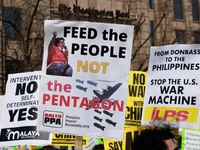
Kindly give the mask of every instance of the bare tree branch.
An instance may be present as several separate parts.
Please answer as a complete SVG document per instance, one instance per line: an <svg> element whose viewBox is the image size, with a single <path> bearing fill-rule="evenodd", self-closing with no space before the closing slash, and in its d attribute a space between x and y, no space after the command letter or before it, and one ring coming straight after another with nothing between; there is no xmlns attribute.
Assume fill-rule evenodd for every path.
<svg viewBox="0 0 200 150"><path fill-rule="evenodd" d="M145 59L140 65L138 69L139 70L141 70L147 59L148 61L149 57L148 55Z"/></svg>
<svg viewBox="0 0 200 150"><path fill-rule="evenodd" d="M28 41L29 41L31 30L31 28L33 24L34 17L37 11L39 4L40 0L37 0L37 2L35 6L34 5L34 10L32 15L30 21L27 33L27 41ZM26 54L29 58L32 52L32 50L31 50L28 55L26 53L25 56ZM29 44L27 44L27 50L29 50ZM29 43L29 42L26 42L28 43Z"/></svg>
<svg viewBox="0 0 200 150"><path fill-rule="evenodd" d="M9 26L13 26L12 27L18 35L21 42L25 41L24 40L24 39L20 31L16 25L17 24L15 24L12 22L8 20L6 20L0 19L0 21L9 23ZM8 27L7 25L6 28ZM3 29L2 28L2 30L3 30Z"/></svg>
<svg viewBox="0 0 200 150"><path fill-rule="evenodd" d="M134 31L135 29L135 35L133 40L133 44L137 36L138 32L139 31L141 26L146 20L143 20L142 24L141 21L141 20L143 16L143 12L142 14L139 21L135 27Z"/></svg>
<svg viewBox="0 0 200 150"><path fill-rule="evenodd" d="M132 62L134 58L135 58L136 54L144 44L148 41L151 36L152 35L153 35L156 30L161 23L163 19L166 15L164 14L160 20L158 24L149 36L139 47L135 52L132 57L131 60Z"/></svg>

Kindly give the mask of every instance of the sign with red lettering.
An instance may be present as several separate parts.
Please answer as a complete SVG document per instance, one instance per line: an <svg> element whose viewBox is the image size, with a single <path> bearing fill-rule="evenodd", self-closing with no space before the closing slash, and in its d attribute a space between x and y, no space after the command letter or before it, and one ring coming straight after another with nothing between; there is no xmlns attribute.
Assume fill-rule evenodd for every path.
<svg viewBox="0 0 200 150"><path fill-rule="evenodd" d="M64 134L80 136L84 136L123 140L124 123L127 95L131 53L132 49L133 26L111 24L83 22L59 21L45 21L45 33L44 54L41 85L40 88L40 95L41 103L39 103L39 116L37 129L41 131L52 132L58 134Z"/></svg>
<svg viewBox="0 0 200 150"><path fill-rule="evenodd" d="M199 76L200 70L200 65L199 61L200 57L200 44L189 45L185 45L172 45L156 47L151 48L150 60L148 70L146 89L144 100L144 107L142 117L142 125L151 125L151 122L156 121L173 122L175 125L177 122L177 127L181 128L198 129L199 127L199 117L200 95L199 97L200 84L199 86L200 80Z"/></svg>
<svg viewBox="0 0 200 150"><path fill-rule="evenodd" d="M1 137L0 146L15 146L21 143L24 145L38 145L51 144L51 135L48 133L40 132L36 129L38 109L39 97L39 86L41 78L41 71L34 72L22 73L14 74L10 74L7 81L5 98L2 115L1 122L1 130L0 135Z"/></svg>

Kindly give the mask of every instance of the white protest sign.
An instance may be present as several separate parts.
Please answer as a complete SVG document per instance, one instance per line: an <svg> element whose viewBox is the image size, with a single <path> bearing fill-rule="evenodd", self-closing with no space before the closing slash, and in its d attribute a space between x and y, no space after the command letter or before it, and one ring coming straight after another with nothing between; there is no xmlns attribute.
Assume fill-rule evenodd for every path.
<svg viewBox="0 0 200 150"><path fill-rule="evenodd" d="M13 150L15 148L11 147L0 147L0 150Z"/></svg>
<svg viewBox="0 0 200 150"><path fill-rule="evenodd" d="M195 44L193 45L172 45L156 47L152 47L151 50L147 79L146 90L144 101L144 106L142 118L142 125L147 125L154 121L164 121L178 123L177 125L181 128L199 129L199 116L200 96L199 92L200 88L200 80L199 76L200 72L200 65L199 61L200 57L200 45Z"/></svg>
<svg viewBox="0 0 200 150"><path fill-rule="evenodd" d="M200 143L200 130L193 130L183 129L182 135L181 146L181 150L190 150L188 149L194 150L198 150L200 146L199 141Z"/></svg>
<svg viewBox="0 0 200 150"><path fill-rule="evenodd" d="M88 146L86 147L82 147L82 150L92 150L94 146L100 144L97 138L89 138L88 142Z"/></svg>
<svg viewBox="0 0 200 150"><path fill-rule="evenodd" d="M52 139L49 139L49 133L43 133L36 130L37 119L37 115L39 99L39 87L41 76L41 71L37 71L35 72L22 73L14 74L10 74L7 81L6 88L5 100L4 102L1 123L1 137L0 146L6 146L29 145L33 145L50 144Z"/></svg>
<svg viewBox="0 0 200 150"><path fill-rule="evenodd" d="M123 136L124 126L125 109L127 97L127 93L130 65L130 60L132 48L133 26L98 23L81 22L61 21L54 21L45 21L45 32L44 55L42 75L40 97L42 101L39 105L39 116L37 129L41 131L51 132L61 134L67 134L79 136L83 136L107 138L122 140ZM68 62L68 67L64 70L65 62ZM64 56L68 51L68 57Z"/></svg>

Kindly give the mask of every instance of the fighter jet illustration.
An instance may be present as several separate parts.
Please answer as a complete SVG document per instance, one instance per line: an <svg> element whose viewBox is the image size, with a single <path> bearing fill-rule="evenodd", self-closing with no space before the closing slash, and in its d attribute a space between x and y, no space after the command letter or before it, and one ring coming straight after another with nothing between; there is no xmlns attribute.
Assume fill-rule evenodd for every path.
<svg viewBox="0 0 200 150"><path fill-rule="evenodd" d="M114 86L113 87L109 86L108 85L107 89L103 89L103 92L101 92L98 90L93 90L93 92L97 97L98 98L100 99L99 103L101 103L104 99L108 99L122 84L123 83L119 83Z"/></svg>
<svg viewBox="0 0 200 150"><path fill-rule="evenodd" d="M93 93L96 95L95 98L99 98L100 100L96 103L101 103L104 99L108 99L122 84L123 83L120 83L116 84L116 85L112 87L113 86L107 86L107 89L103 89L103 92L101 92L98 90L93 90ZM89 102L90 108L91 108L90 102L92 101ZM86 108L87 111L89 108Z"/></svg>

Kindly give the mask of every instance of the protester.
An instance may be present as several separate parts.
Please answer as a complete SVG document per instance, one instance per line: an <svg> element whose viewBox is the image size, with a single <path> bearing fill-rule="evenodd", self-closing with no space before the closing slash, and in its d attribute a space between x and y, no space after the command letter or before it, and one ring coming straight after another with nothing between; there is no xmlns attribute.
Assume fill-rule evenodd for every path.
<svg viewBox="0 0 200 150"><path fill-rule="evenodd" d="M104 145L102 144L97 144L99 145L95 145L92 150L104 150Z"/></svg>
<svg viewBox="0 0 200 150"><path fill-rule="evenodd" d="M167 129L163 129L151 128L153 129L148 129L142 130L140 135L135 138L134 141L131 146L132 150L178 150L178 146L174 139L174 135Z"/></svg>
<svg viewBox="0 0 200 150"><path fill-rule="evenodd" d="M47 145L42 147L38 150L59 150L59 149L51 145Z"/></svg>
<svg viewBox="0 0 200 150"><path fill-rule="evenodd" d="M56 38L57 36L57 32L53 32L53 36L49 44L48 52L47 63L47 74L50 75L57 75L72 76L72 72L73 72L72 68L68 63L68 53L69 53L64 41L65 41L63 37Z"/></svg>

